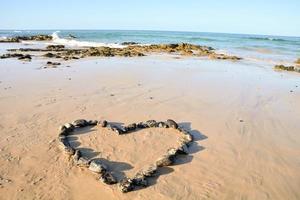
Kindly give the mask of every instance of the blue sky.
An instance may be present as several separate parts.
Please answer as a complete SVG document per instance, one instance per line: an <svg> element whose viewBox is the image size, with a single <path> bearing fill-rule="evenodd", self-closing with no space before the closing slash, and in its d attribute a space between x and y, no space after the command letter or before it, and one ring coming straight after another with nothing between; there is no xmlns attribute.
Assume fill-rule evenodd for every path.
<svg viewBox="0 0 300 200"><path fill-rule="evenodd" d="M42 0L1 0L0 15L0 29L115 29L138 30L171 30L188 31L211 32L242 33L256 34L279 35L300 36L300 0L238 0L174 0Z"/></svg>

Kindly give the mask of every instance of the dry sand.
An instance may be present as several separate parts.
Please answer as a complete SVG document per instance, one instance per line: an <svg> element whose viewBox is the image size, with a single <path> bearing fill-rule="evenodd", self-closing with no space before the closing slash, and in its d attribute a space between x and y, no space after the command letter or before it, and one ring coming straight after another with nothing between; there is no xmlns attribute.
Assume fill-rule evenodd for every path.
<svg viewBox="0 0 300 200"><path fill-rule="evenodd" d="M24 63L12 59L0 60L0 200L17 199L195 199L300 199L300 78L298 74L274 72L270 66L250 63L249 61L231 62L187 58L177 59L161 56L152 56L140 58L111 58L89 59L67 62L57 69L39 69L48 60L36 59ZM123 195L115 186L107 186L98 181L95 175L87 170L72 166L58 146L57 135L57 126L79 118L94 119L105 119L126 124L150 119L163 120L171 118L179 122L181 126L190 129L196 140L190 148L190 155L180 157L176 165L161 170L158 178L152 179L150 187ZM132 174L148 163L152 162L176 140L176 132L151 129L123 136L119 136L97 128L84 130L74 136L72 144L84 150L90 158L100 157L112 159L107 165L118 172L118 177Z"/></svg>

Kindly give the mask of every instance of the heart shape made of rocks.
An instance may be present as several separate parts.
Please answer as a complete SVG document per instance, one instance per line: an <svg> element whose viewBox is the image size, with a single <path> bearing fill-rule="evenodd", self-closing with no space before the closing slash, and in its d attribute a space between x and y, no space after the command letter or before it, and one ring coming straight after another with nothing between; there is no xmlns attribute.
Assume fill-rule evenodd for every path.
<svg viewBox="0 0 300 200"><path fill-rule="evenodd" d="M87 168L91 171L95 173L100 175L100 180L104 183L109 185L118 183L119 190L124 193L132 191L136 187L148 187L147 178L155 176L155 174L158 168L171 165L173 164L175 160L177 155L182 154L188 155L188 148L192 141L193 143L193 136L186 130L178 126L178 124L173 120L169 119L165 122L158 122L154 120L149 120L145 122L134 123L123 127L117 126L110 123L105 120L101 121L93 120L78 119L71 123L67 123L59 127L59 134L58 138L62 148L67 155L71 156L74 163L78 166ZM172 148L168 149L166 153L156 160L152 165L148 166L144 169L136 173L133 178L124 177L119 183L105 165L96 160L89 160L83 156L80 150L72 148L68 139L68 137L74 130L89 126L95 126L97 125L102 128L106 128L115 132L120 135L129 133L134 132L140 129L151 128L172 128L180 132L182 136L178 139L178 143Z"/></svg>

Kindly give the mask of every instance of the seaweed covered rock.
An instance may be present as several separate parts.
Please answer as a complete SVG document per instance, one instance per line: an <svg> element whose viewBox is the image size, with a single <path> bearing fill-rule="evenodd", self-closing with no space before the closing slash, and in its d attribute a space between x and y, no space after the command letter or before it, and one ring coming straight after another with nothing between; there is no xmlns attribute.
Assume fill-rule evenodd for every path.
<svg viewBox="0 0 300 200"><path fill-rule="evenodd" d="M64 49L66 47L63 45L48 45L46 48L47 50L52 51L60 51Z"/></svg>
<svg viewBox="0 0 300 200"><path fill-rule="evenodd" d="M300 68L299 67L291 66L279 65L275 65L274 68L276 70L291 71L299 72L300 74Z"/></svg>
<svg viewBox="0 0 300 200"><path fill-rule="evenodd" d="M4 54L0 56L0 59L13 58L20 58L26 56L24 54L18 53L6 53L8 54Z"/></svg>
<svg viewBox="0 0 300 200"><path fill-rule="evenodd" d="M19 36L8 38L7 38L0 40L0 43L17 43L23 41L49 41L53 39L54 38L50 35L44 35L40 34L42 35L25 36Z"/></svg>

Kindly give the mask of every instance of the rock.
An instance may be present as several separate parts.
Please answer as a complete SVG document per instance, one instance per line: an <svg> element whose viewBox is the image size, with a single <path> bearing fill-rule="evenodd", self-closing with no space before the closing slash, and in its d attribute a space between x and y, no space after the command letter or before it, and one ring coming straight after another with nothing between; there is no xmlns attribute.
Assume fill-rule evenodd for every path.
<svg viewBox="0 0 300 200"><path fill-rule="evenodd" d="M169 165L173 164L174 160L174 156L172 155L167 155L169 154L165 155L160 158L156 161L156 166L159 167L169 166Z"/></svg>
<svg viewBox="0 0 300 200"><path fill-rule="evenodd" d="M86 158L82 157L79 157L79 158L76 163L77 166L87 168L89 167L89 162Z"/></svg>
<svg viewBox="0 0 300 200"><path fill-rule="evenodd" d="M61 63L57 62L53 62L49 61L45 64L55 66L61 65Z"/></svg>
<svg viewBox="0 0 300 200"><path fill-rule="evenodd" d="M145 176L143 174L139 173L137 173L132 180L133 184L137 186L147 187L148 185L148 183Z"/></svg>
<svg viewBox="0 0 300 200"><path fill-rule="evenodd" d="M132 124L127 125L129 126L124 127L124 128L126 132L134 131L137 127L138 126L134 123Z"/></svg>
<svg viewBox="0 0 300 200"><path fill-rule="evenodd" d="M167 155L172 156L176 156L177 154L177 149L175 148L170 148L169 150L168 148Z"/></svg>
<svg viewBox="0 0 300 200"><path fill-rule="evenodd" d="M6 42L13 43L17 43L23 41L30 41L28 40L37 41L48 41L53 39L54 38L50 35L36 35L32 36L18 36L10 38L8 38L0 40L0 43L8 43Z"/></svg>
<svg viewBox="0 0 300 200"><path fill-rule="evenodd" d="M300 68L299 67L291 66L279 65L275 65L274 68L276 70L291 71L300 72Z"/></svg>
<svg viewBox="0 0 300 200"><path fill-rule="evenodd" d="M89 120L87 123L89 124L87 125L94 126L98 124L98 121L96 120Z"/></svg>
<svg viewBox="0 0 300 200"><path fill-rule="evenodd" d="M68 129L64 126L60 126L59 129L59 137L66 136L68 135Z"/></svg>
<svg viewBox="0 0 300 200"><path fill-rule="evenodd" d="M89 170L93 172L101 174L107 171L107 167L99 162L100 161L94 160L92 160L89 165Z"/></svg>
<svg viewBox="0 0 300 200"><path fill-rule="evenodd" d="M113 130L115 132L120 135L123 134L127 133L126 132L126 131L118 127L114 127Z"/></svg>
<svg viewBox="0 0 300 200"><path fill-rule="evenodd" d="M183 128L178 127L177 130L178 130L185 135L189 135L190 133L186 130Z"/></svg>
<svg viewBox="0 0 300 200"><path fill-rule="evenodd" d="M137 128L141 129L148 128L148 125L143 122L139 122L137 125Z"/></svg>
<svg viewBox="0 0 300 200"><path fill-rule="evenodd" d="M134 188L134 184L132 179L125 177L125 178L121 180L118 186L118 188L119 188L121 192L126 193L132 191Z"/></svg>
<svg viewBox="0 0 300 200"><path fill-rule="evenodd" d="M66 124L59 127L59 136L65 135L66 136L73 131L75 127L71 124L70 123L66 123Z"/></svg>
<svg viewBox="0 0 300 200"><path fill-rule="evenodd" d="M84 127L89 125L87 121L83 119L77 119L79 120L75 120L72 124L76 127Z"/></svg>
<svg viewBox="0 0 300 200"><path fill-rule="evenodd" d="M177 149L177 153L180 154L188 155L189 153L188 148L186 144L181 144Z"/></svg>
<svg viewBox="0 0 300 200"><path fill-rule="evenodd" d="M107 127L108 122L105 120L101 121L99 121L98 124L102 127Z"/></svg>
<svg viewBox="0 0 300 200"><path fill-rule="evenodd" d="M177 129L178 128L178 124L173 120L172 119L168 119L166 122L166 123L169 127Z"/></svg>
<svg viewBox="0 0 300 200"><path fill-rule="evenodd" d="M20 58L24 57L24 55L19 53L11 53L13 54L7 53L9 54L4 54L0 56L1 59L12 58Z"/></svg>
<svg viewBox="0 0 300 200"><path fill-rule="evenodd" d="M63 125L66 127L67 131L72 132L75 128L75 126L74 125L70 123L67 123Z"/></svg>
<svg viewBox="0 0 300 200"><path fill-rule="evenodd" d="M146 125L151 128L156 127L157 127L158 124L157 123L155 120L149 120L145 122Z"/></svg>
<svg viewBox="0 0 300 200"><path fill-rule="evenodd" d="M47 50L52 51L59 51L65 48L65 46L63 45L48 45L46 48Z"/></svg>
<svg viewBox="0 0 300 200"><path fill-rule="evenodd" d="M212 52L209 56L209 58L213 59L228 60L241 60L242 58L235 56L231 56L223 54L213 53Z"/></svg>
<svg viewBox="0 0 300 200"><path fill-rule="evenodd" d="M296 60L295 63L300 65L300 58Z"/></svg>
<svg viewBox="0 0 300 200"><path fill-rule="evenodd" d="M182 143L188 145L193 141L193 136L189 134L183 136L178 140Z"/></svg>
<svg viewBox="0 0 300 200"><path fill-rule="evenodd" d="M157 166L155 165L152 165L148 166L148 167L144 169L140 172L138 172L142 174L146 177L151 177L155 175L153 174L155 174L157 170Z"/></svg>
<svg viewBox="0 0 300 200"><path fill-rule="evenodd" d="M49 58L53 58L57 57L57 55L49 52L49 53L44 54L43 56Z"/></svg>
<svg viewBox="0 0 300 200"><path fill-rule="evenodd" d="M26 55L24 55L18 58L20 60L22 60L31 61L32 57L28 54Z"/></svg>
<svg viewBox="0 0 300 200"><path fill-rule="evenodd" d="M121 43L121 45L137 45L139 43L133 42L125 42Z"/></svg>
<svg viewBox="0 0 300 200"><path fill-rule="evenodd" d="M158 127L161 128L169 128L169 126L164 122L158 122Z"/></svg>
<svg viewBox="0 0 300 200"><path fill-rule="evenodd" d="M106 184L110 185L118 183L117 182L117 181L113 176L111 173L107 172L106 172L100 175L100 181L101 181Z"/></svg>
<svg viewBox="0 0 300 200"><path fill-rule="evenodd" d="M127 133L126 132L126 130L124 130L114 125L110 124L109 125L108 123L107 128L115 132L120 135L123 134Z"/></svg>

